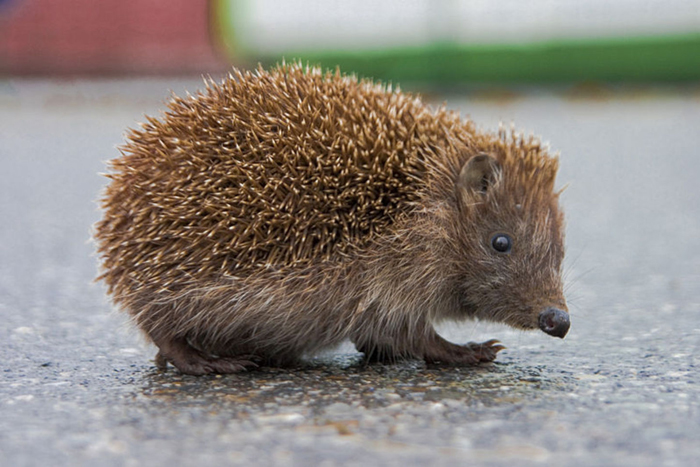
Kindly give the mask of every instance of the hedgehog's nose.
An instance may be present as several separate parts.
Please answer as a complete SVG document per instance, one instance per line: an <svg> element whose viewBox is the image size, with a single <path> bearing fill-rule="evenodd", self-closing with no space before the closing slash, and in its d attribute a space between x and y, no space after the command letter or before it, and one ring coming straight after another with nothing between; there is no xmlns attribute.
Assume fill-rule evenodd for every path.
<svg viewBox="0 0 700 467"><path fill-rule="evenodd" d="M539 316L539 326L541 330L550 335L557 337L564 338L570 327L570 321L568 313L562 310L556 308L550 307L541 312Z"/></svg>

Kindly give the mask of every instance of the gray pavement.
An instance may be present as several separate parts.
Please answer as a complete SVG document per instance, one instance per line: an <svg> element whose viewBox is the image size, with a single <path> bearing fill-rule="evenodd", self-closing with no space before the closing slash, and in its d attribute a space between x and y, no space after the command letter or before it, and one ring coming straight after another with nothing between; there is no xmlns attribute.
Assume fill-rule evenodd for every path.
<svg viewBox="0 0 700 467"><path fill-rule="evenodd" d="M103 161L115 157L125 128L158 109L171 88L178 92L200 88L199 80L128 80L86 82L0 81L0 465L424 465L614 465L659 466L696 465L700 453L700 88L572 89L475 92L439 96L450 106L472 116L483 128L496 128L500 120L541 136L563 155L559 184L571 183L563 198L568 223L567 292L573 317L571 332L563 342L540 333L523 333L484 323L444 327L443 334L458 342L498 338L508 346L495 363L475 368L443 368L412 362L388 366L363 366L350 345L293 370L266 368L245 374L196 378L156 370L151 360L156 353L109 303L100 284L91 283L97 269L88 230L100 215L94 201L105 182Z"/></svg>

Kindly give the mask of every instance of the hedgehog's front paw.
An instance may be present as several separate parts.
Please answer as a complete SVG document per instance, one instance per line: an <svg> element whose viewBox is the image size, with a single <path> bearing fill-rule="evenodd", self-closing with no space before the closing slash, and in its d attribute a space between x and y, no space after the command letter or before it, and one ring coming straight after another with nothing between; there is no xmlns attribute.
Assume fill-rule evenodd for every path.
<svg viewBox="0 0 700 467"><path fill-rule="evenodd" d="M458 345L449 342L436 335L432 338L431 345L426 348L425 357L426 362L433 363L456 364L474 364L492 362L496 357L497 353L505 348L498 340L490 340L481 344L477 343L469 343L465 345Z"/></svg>
<svg viewBox="0 0 700 467"><path fill-rule="evenodd" d="M499 351L505 349L505 346L501 345L499 341L495 339L479 344L480 343L468 343L462 348L469 349L475 363L490 362L494 361Z"/></svg>

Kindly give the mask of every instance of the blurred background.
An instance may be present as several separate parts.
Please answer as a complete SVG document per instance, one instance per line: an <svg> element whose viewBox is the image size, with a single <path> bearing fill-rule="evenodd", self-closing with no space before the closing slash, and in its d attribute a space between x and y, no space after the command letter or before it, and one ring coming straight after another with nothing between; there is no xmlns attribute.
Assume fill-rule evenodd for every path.
<svg viewBox="0 0 700 467"><path fill-rule="evenodd" d="M57 75L194 74L226 70L231 63L241 65L265 64L298 58L386 80L430 84L604 81L694 80L700 77L700 6L696 0L504 0L497 2L486 0L346 0L189 0L0 0L0 75Z"/></svg>

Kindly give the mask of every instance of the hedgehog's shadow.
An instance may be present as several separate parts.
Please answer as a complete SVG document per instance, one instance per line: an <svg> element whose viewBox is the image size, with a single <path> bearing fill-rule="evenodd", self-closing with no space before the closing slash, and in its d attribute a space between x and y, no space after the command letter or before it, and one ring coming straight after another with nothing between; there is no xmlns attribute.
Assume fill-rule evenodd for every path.
<svg viewBox="0 0 700 467"><path fill-rule="evenodd" d="M413 405L451 401L468 404L495 405L537 399L554 391L571 391L574 380L562 374L554 374L544 366L522 366L512 362L462 366L429 365L417 360L408 360L391 364L367 363L361 353L328 355L306 360L295 366L286 368L264 367L229 375L210 375L197 377L180 374L176 369L156 370L146 375L143 393L148 399L165 400L170 404L210 404L236 411L244 410L259 413L274 413L291 410L311 410L315 412L331 404L342 403L354 407L379 408L398 403Z"/></svg>

